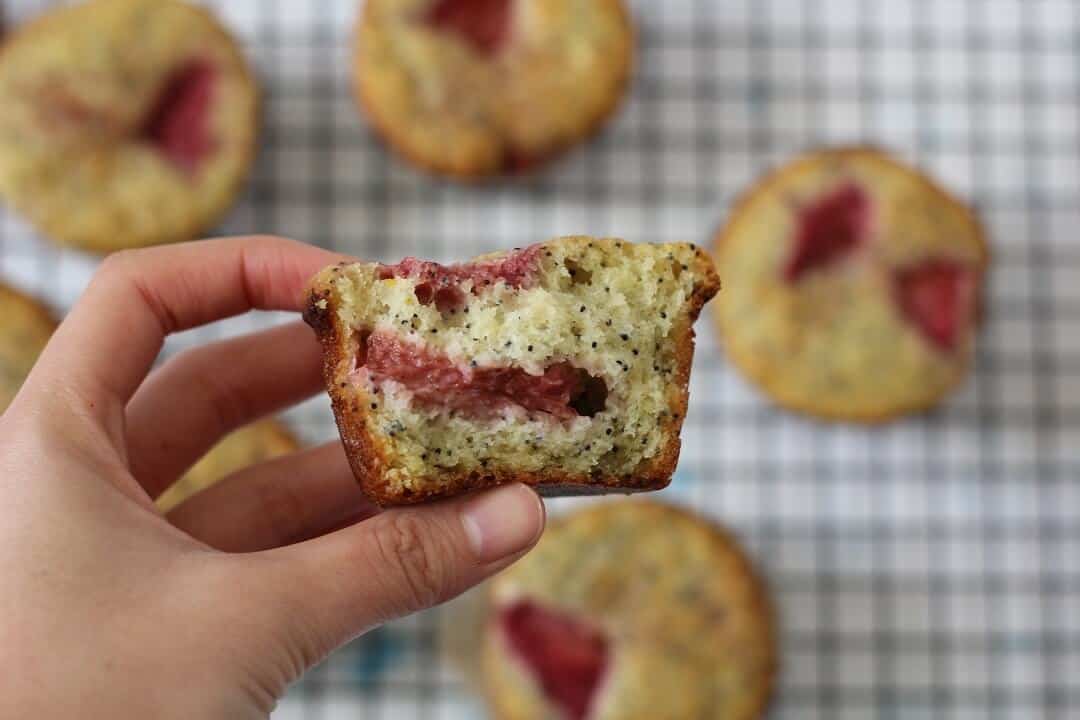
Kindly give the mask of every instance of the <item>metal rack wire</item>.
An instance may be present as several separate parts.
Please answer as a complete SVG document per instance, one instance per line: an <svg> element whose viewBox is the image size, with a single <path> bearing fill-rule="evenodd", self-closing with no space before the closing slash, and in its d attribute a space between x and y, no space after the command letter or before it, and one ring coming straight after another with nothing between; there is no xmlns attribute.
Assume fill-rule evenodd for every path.
<svg viewBox="0 0 1080 720"><path fill-rule="evenodd" d="M268 92L263 147L250 189L221 231L280 233L376 260L416 255L449 260L573 231L705 243L735 196L764 169L800 150L824 143L873 142L926 167L976 204L991 233L995 257L979 353L971 382L939 412L872 431L814 423L771 408L724 362L707 319L702 321L682 463L667 498L696 507L736 528L772 583L782 627L783 674L774 711L776 717L1062 718L1080 716L1080 243L1080 4L1070 0L681 0L633 3L641 30L637 79L621 116L604 135L536 178L481 189L448 185L415 173L385 151L358 117L347 89L354 1L231 0L213 3L248 45ZM482 710L461 673L445 657L445 639L438 610L370 634L333 657L294 689L275 718L476 717ZM96 261L52 247L7 213L0 215L0 274L67 308L85 284ZM334 436L326 402L316 399L289 414L295 428L312 441ZM174 338L165 352L279 319L261 314ZM32 14L46 2L14 2L14 15Z"/></svg>

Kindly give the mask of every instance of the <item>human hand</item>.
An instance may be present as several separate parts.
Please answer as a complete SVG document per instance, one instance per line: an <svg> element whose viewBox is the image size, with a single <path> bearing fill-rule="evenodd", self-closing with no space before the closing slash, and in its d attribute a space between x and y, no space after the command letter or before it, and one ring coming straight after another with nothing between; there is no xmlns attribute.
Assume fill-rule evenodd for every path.
<svg viewBox="0 0 1080 720"><path fill-rule="evenodd" d="M217 240L110 255L57 332L0 424L0 649L3 659L2 717L67 717L264 718L288 685L330 651L379 623L444 601L510 564L535 544L543 528L543 506L532 491L519 484L448 502L380 512L363 499L337 442L241 470L162 518L152 500L227 431L307 397L321 388L319 346L301 322L183 352L150 373L166 335L254 308L297 311L307 278L339 257L300 243L266 237Z"/></svg>

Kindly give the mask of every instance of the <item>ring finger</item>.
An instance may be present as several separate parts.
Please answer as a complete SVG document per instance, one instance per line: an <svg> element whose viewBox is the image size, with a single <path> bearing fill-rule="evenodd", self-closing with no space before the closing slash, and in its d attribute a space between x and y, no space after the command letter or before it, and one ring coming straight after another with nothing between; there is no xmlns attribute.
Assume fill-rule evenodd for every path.
<svg viewBox="0 0 1080 720"><path fill-rule="evenodd" d="M170 523L216 549L231 552L252 552L286 545L320 535L333 529L377 514L379 510L363 495L350 469L340 442L334 442L260 464L234 473L217 484L185 501L168 515Z"/></svg>

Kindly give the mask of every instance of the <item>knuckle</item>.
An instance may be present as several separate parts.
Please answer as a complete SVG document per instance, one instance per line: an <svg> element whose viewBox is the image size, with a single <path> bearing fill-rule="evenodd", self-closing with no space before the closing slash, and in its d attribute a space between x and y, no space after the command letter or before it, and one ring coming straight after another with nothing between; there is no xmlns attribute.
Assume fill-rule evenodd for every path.
<svg viewBox="0 0 1080 720"><path fill-rule="evenodd" d="M230 382L230 378L217 374L213 368L207 368L202 361L202 355L196 350L191 350L188 358L177 357L176 362L182 376L190 380L190 385L199 392L205 401L209 415L208 422L215 422L219 433L228 433L256 414L253 400L240 383Z"/></svg>
<svg viewBox="0 0 1080 720"><path fill-rule="evenodd" d="M154 289L145 285L146 268L149 261L156 257L156 248L121 250L110 254L102 261L91 280L90 287L115 292L119 287L126 293L125 302L129 301L144 305L154 314L160 324L162 333L167 335L179 328L179 324L171 308L163 302Z"/></svg>
<svg viewBox="0 0 1080 720"><path fill-rule="evenodd" d="M137 262L138 250L126 249L111 253L104 258L94 273L93 281L100 284L114 281L119 278L127 276L133 265Z"/></svg>
<svg viewBox="0 0 1080 720"><path fill-rule="evenodd" d="M378 557L382 567L391 568L396 576L395 582L400 583L406 612L419 610L436 604L445 593L446 581L446 569L438 546L432 539L421 520L408 513L388 513L375 534Z"/></svg>

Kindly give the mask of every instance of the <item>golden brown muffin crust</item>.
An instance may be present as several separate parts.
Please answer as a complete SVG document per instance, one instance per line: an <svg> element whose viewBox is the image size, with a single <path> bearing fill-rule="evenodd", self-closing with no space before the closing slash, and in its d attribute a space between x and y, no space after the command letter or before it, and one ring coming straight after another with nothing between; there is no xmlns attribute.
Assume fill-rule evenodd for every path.
<svg viewBox="0 0 1080 720"><path fill-rule="evenodd" d="M491 611L483 651L485 689L495 718L502 720L537 720L554 716L553 710L538 691L535 681L508 648L497 621L498 610L522 601L568 614L602 630L607 639L609 664L597 687L588 720L627 720L688 717L746 720L762 716L770 698L778 662L772 609L764 584L733 537L704 518L673 506L644 500L621 500L598 505L552 521L535 550L493 580L489 594Z"/></svg>
<svg viewBox="0 0 1080 720"><path fill-rule="evenodd" d="M928 177L870 146L817 150L769 173L740 199L714 240L713 255L727 280L726 291L712 307L725 350L732 362L778 403L790 409L826 419L875 423L933 407L968 374L989 251L982 226L972 211ZM862 187L870 199L873 218L865 245L846 258L793 282L783 277L791 253L796 211L850 182ZM896 273L940 260L963 268L972 283L971 316L964 319L955 348L947 351L934 347L900 311L895 294Z"/></svg>
<svg viewBox="0 0 1080 720"><path fill-rule="evenodd" d="M258 98L254 77L237 43L208 11L178 0L93 0L51 10L7 38L0 50L0 194L45 234L62 243L97 252L193 239L213 226L232 203L253 162L258 125ZM190 102L178 115L203 102L205 97L205 147L189 167L162 151L154 138L170 102ZM200 88L195 77L205 67L207 80ZM174 125L191 120L175 116L168 121Z"/></svg>
<svg viewBox="0 0 1080 720"><path fill-rule="evenodd" d="M633 62L634 31L623 0L510 0L509 37L498 52L490 56L472 46L461 34L424 21L441 0L372 0L366 3L356 31L355 94L377 130L392 146L420 168L464 179L526 171L544 163L598 130L615 111L626 90Z"/></svg>

